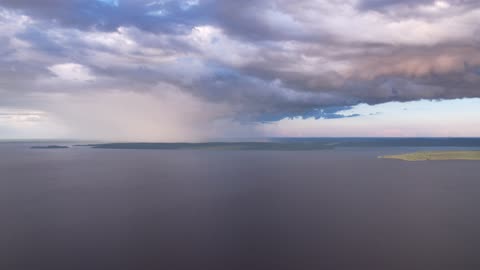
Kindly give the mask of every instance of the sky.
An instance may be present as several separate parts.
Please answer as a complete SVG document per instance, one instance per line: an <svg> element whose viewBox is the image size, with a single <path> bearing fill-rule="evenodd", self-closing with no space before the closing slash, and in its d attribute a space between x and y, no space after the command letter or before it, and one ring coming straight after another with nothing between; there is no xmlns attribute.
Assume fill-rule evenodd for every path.
<svg viewBox="0 0 480 270"><path fill-rule="evenodd" d="M196 141L287 136L292 137L478 137L480 131L480 2L472 0L243 0L0 0L0 139L58 139L62 138L129 141Z"/></svg>

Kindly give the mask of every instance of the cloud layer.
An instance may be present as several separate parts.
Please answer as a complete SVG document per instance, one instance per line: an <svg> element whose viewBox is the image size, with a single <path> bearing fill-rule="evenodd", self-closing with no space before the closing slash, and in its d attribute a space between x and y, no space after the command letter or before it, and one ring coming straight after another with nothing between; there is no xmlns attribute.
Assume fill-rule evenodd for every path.
<svg viewBox="0 0 480 270"><path fill-rule="evenodd" d="M221 0L159 0L76 0L68 1L0 0L0 63L0 107L43 111L82 130L88 129L83 123L103 118L106 126L118 131L120 124L155 128L143 132L151 134L170 134L168 138L188 134L198 137L219 137L255 123L275 121L291 117L334 118L343 117L338 112L360 103L377 104L394 101L410 101L422 99L451 99L480 96L480 25L480 6L477 1L463 0L438 1L358 0L337 1L309 0L290 1L284 0ZM138 119L149 119L144 123Z"/></svg>

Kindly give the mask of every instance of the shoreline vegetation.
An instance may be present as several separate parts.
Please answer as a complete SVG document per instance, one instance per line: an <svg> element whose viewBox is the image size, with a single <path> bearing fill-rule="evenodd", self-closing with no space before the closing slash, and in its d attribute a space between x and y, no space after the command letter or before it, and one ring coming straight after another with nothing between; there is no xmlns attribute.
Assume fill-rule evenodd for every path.
<svg viewBox="0 0 480 270"><path fill-rule="evenodd" d="M47 146L32 146L31 149L66 149L70 148L67 146L53 145L49 145Z"/></svg>
<svg viewBox="0 0 480 270"><path fill-rule="evenodd" d="M476 160L480 161L480 151L433 151L429 152L421 152L409 153L397 155L390 155L378 157L384 159L394 159L406 161L428 161L433 160L431 161L452 160Z"/></svg>

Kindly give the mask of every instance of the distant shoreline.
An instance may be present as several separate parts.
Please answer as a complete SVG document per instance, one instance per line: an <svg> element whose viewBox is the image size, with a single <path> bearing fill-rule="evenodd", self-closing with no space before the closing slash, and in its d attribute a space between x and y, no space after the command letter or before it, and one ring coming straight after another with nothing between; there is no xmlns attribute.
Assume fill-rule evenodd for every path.
<svg viewBox="0 0 480 270"><path fill-rule="evenodd" d="M469 148L480 148L480 139L448 138L444 138L440 139L436 138L432 139L418 138L396 139L374 138L310 138L277 138L269 141L261 142L215 142L193 143L117 143L108 143L81 145L82 146L90 147L96 149L119 149L142 150L270 150L293 151L326 150L355 147L353 148L385 147L417 147L421 148L432 147L454 147L463 148L470 150Z"/></svg>
<svg viewBox="0 0 480 270"><path fill-rule="evenodd" d="M448 160L476 160L480 161L480 151L433 151L431 152L418 152L395 155L382 156L378 158L389 159L394 159L408 161L427 161L431 160L435 161Z"/></svg>
<svg viewBox="0 0 480 270"><path fill-rule="evenodd" d="M72 144L72 147L86 147L96 149L112 149L135 150L255 150L278 151L301 151L330 150L342 148L396 148L403 147L414 148L406 151L415 151L415 147L420 151L451 151L480 150L480 138L271 138L265 141L241 141L223 142L219 141L190 143L188 142L166 143L158 142L125 142ZM36 146L31 148L38 149L62 149L69 148L60 143L56 145L53 143L48 146ZM446 148L457 148L455 149L444 149Z"/></svg>
<svg viewBox="0 0 480 270"><path fill-rule="evenodd" d="M53 145L49 145L47 146L32 146L31 149L66 149L70 148L67 146Z"/></svg>

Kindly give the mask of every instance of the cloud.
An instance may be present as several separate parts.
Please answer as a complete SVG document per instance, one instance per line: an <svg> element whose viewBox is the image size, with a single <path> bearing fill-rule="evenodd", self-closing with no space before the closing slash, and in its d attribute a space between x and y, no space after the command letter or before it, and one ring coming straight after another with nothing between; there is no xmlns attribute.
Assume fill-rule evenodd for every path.
<svg viewBox="0 0 480 270"><path fill-rule="evenodd" d="M456 6L460 8L467 8L474 7L478 5L478 1L472 0L360 0L357 4L357 8L368 10L381 10L385 11L389 9L399 9L406 8L413 9L418 8L431 11L436 11L450 8Z"/></svg>
<svg viewBox="0 0 480 270"><path fill-rule="evenodd" d="M82 65L74 63L67 63L63 64L56 64L47 68L57 77L61 80L71 81L86 82L90 81L95 79L90 70L86 67Z"/></svg>
<svg viewBox="0 0 480 270"><path fill-rule="evenodd" d="M199 108L163 125L175 127L169 138L185 133L195 134L199 137L218 136L201 130L211 122L215 122L217 131L228 126L235 130L246 129L245 134L251 134L250 126L261 122L297 118L358 118L356 114L344 115L341 110L361 103L376 104L394 101L412 101L422 99L451 99L480 96L478 89L480 80L479 33L480 6L474 1L461 0L439 1L405 1L383 0L370 1L276 0L244 1L224 0L146 1L122 0L118 1L0 0L0 42L5 45L0 48L0 106L12 106L24 109L41 110L61 117L63 122L81 123L82 130L95 121L83 120L81 107L99 111L102 104L112 104L112 114L104 113L104 122L140 122L144 119L152 119L147 126L155 126L155 115L164 115L184 107L181 102ZM146 116L136 107L126 106L128 98L150 112ZM49 100L60 98L73 106L55 106ZM188 114L194 114L200 124L195 126L189 119ZM132 139L140 133L125 136ZM205 107L213 107L213 113ZM152 109L164 106L163 110Z"/></svg>
<svg viewBox="0 0 480 270"><path fill-rule="evenodd" d="M99 2L115 7L118 7L119 5L119 4L118 0L96 0Z"/></svg>
<svg viewBox="0 0 480 270"><path fill-rule="evenodd" d="M43 111L35 110L37 111L30 110L7 107L0 107L0 139L12 139L33 138L37 139L57 137L58 138L65 136L65 129L59 125L53 120L49 114Z"/></svg>
<svg viewBox="0 0 480 270"><path fill-rule="evenodd" d="M8 110L0 108L0 122L18 122L16 123L23 122L35 122L40 121L45 118L45 113L43 112L33 111L11 110L13 109Z"/></svg>

